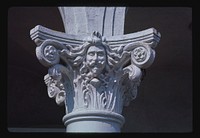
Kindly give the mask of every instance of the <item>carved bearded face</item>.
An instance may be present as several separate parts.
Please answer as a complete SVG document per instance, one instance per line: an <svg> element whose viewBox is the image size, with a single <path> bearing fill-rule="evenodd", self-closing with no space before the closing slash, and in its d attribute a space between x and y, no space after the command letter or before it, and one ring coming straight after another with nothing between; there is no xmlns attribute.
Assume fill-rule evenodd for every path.
<svg viewBox="0 0 200 138"><path fill-rule="evenodd" d="M100 73L101 75L101 73L105 67L106 61L106 54L105 50L103 46L99 45L100 46L90 46L87 52L86 59L86 63L88 66L89 70L93 75L93 77L97 77Z"/></svg>

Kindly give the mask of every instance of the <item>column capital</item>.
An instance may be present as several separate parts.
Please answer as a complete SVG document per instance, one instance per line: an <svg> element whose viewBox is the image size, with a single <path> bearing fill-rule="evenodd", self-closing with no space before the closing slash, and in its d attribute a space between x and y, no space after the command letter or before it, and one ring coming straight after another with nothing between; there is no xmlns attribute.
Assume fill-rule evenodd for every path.
<svg viewBox="0 0 200 138"><path fill-rule="evenodd" d="M121 114L124 106L128 106L131 101L136 98L138 89L143 75L143 70L149 67L153 63L155 56L155 48L159 42L161 35L153 27L139 32L123 35L123 34L112 36L113 35L103 36L97 29L90 34L86 33L84 36L82 33L75 34L77 35L58 32L39 25L30 31L31 38L36 44L36 55L40 63L48 68L48 74L44 76L44 79L46 84L49 97L54 99L58 105L65 105L66 114L63 118L63 121L67 128L67 132L119 132L125 120ZM66 12L67 8L62 9L60 8L61 11Z"/></svg>

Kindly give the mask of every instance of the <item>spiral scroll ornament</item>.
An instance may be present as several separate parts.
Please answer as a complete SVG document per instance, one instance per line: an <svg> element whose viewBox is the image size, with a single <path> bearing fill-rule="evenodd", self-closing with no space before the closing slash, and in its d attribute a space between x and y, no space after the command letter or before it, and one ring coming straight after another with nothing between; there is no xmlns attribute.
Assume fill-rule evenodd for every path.
<svg viewBox="0 0 200 138"><path fill-rule="evenodd" d="M139 67L139 68L143 68L143 69L147 68L153 63L155 56L155 51L147 44L149 43L141 43L141 45L139 45L133 49L133 51L131 53L131 59L132 63Z"/></svg>
<svg viewBox="0 0 200 138"><path fill-rule="evenodd" d="M58 42L51 40L45 40L40 46L36 47L36 55L41 64L42 64L47 67L51 67L50 66L58 64L60 61L60 57L59 52L61 48L62 50L64 46Z"/></svg>

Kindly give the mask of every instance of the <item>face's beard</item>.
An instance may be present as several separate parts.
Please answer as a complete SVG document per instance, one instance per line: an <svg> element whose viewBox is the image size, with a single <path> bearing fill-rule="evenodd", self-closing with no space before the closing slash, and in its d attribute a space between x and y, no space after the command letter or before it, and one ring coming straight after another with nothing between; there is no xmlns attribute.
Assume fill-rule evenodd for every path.
<svg viewBox="0 0 200 138"><path fill-rule="evenodd" d="M96 61L92 60L92 61L88 63L89 68L91 72L93 75L93 77L99 77L97 76L101 73L105 66L105 61Z"/></svg>

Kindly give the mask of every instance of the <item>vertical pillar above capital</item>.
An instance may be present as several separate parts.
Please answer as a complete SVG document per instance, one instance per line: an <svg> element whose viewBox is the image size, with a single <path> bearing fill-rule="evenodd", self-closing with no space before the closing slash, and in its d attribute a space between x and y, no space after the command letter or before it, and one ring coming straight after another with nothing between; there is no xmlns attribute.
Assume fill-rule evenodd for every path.
<svg viewBox="0 0 200 138"><path fill-rule="evenodd" d="M90 34L94 31L97 31L102 34L102 35L108 37L106 36L123 35L124 33L124 27L125 17L126 7L58 7L59 10L62 18L65 29L65 32L68 34L81 35Z"/></svg>

